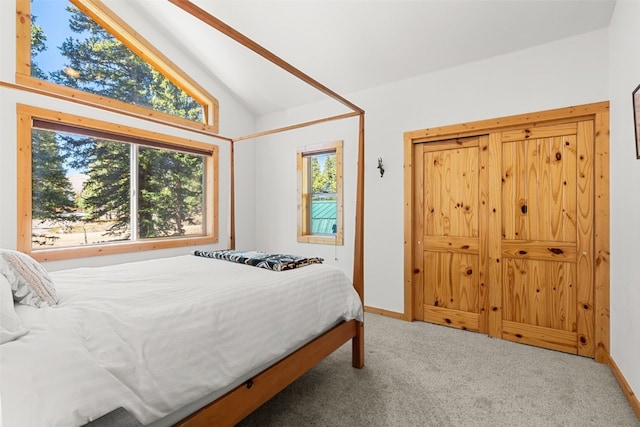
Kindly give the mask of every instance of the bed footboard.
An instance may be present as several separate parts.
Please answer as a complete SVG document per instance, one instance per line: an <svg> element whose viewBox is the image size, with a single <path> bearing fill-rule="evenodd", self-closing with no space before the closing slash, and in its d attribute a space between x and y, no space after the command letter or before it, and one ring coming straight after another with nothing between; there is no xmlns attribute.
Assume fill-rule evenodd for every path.
<svg viewBox="0 0 640 427"><path fill-rule="evenodd" d="M326 357L345 343L352 339L353 367L362 368L364 364L364 326L362 322L352 320L340 324L304 346L246 382L175 425L176 427L233 426L251 413Z"/></svg>

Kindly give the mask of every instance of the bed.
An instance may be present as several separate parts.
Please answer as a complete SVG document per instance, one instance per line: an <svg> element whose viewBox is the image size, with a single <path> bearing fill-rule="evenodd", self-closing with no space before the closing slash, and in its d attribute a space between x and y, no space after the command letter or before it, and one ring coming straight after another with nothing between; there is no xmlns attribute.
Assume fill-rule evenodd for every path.
<svg viewBox="0 0 640 427"><path fill-rule="evenodd" d="M14 321L15 337L0 345L0 385L4 426L82 426L108 414L122 413L132 422L156 427L174 425L233 425L345 342L353 339L355 367L363 349L359 335L363 317L360 297L342 271L334 266L316 263L284 271L275 271L223 260L187 255L95 268L79 268L49 273L58 303L50 307L14 304L15 319L5 320L7 295L3 293L3 330ZM46 274L37 263L25 255L19 255L32 264L30 273ZM0 269L4 293L11 275Z"/></svg>
<svg viewBox="0 0 640 427"><path fill-rule="evenodd" d="M38 307L12 303L16 296L3 294L0 329L0 393L4 427L89 425L93 427L114 426L233 426L344 343L352 341L352 366L364 367L364 327L362 309L364 286L364 110L270 52L188 0L168 0L176 6L334 100L346 106L351 112L234 138L223 137L202 128L201 133L230 143L230 184L228 248L235 249L234 152L235 143L332 121L358 117L358 142L352 284L339 269L321 263L279 272L190 255L96 268L81 268L48 274L38 263L32 263L32 273L52 279L43 286L55 284L56 307ZM49 97L49 92L16 84L11 87ZM56 98L79 103L77 99L55 94ZM28 302L28 294L17 296L23 303ZM1 283L0 291L7 291L7 283ZM29 254L30 247L17 247ZM143 115L139 119L157 122Z"/></svg>

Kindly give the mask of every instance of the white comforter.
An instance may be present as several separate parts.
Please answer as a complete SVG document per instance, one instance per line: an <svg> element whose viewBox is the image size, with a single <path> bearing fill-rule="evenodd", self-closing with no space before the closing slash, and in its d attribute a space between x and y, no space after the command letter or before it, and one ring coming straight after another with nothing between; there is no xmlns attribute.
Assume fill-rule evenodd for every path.
<svg viewBox="0 0 640 427"><path fill-rule="evenodd" d="M179 257L139 262L107 267L74 269L52 273L60 299L58 307L37 309L19 305L15 307L28 334L0 348L0 386L4 427L76 426L84 424L118 407L126 408L145 425L177 410L186 404L235 383L249 372L279 358L342 319L362 319L362 307L352 285L339 269L326 265L312 265L284 272L277 272L216 260L187 255Z"/></svg>

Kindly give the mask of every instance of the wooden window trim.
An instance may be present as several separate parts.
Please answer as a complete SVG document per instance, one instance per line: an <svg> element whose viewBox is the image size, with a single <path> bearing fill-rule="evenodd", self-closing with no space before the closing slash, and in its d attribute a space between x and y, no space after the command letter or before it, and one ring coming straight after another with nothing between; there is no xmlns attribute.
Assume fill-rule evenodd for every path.
<svg viewBox="0 0 640 427"><path fill-rule="evenodd" d="M32 87L50 93L57 94L111 107L120 110L213 133L219 133L219 105L217 100L193 79L186 75L180 68L145 39L99 0L69 0L77 7L117 38L131 50L162 73L172 82L203 106L203 124L169 114L103 96L90 93L31 77L31 53L30 42L31 21L30 16L31 4L30 0L16 0L16 84Z"/></svg>
<svg viewBox="0 0 640 427"><path fill-rule="evenodd" d="M22 104L17 104L17 139L18 143L17 158L17 212L18 216L17 233L17 250L29 254L38 261L50 261L111 254L218 243L219 201L218 189L219 151L218 146L196 141L174 137L158 133L54 111ZM31 241L32 207L32 155L31 151L32 137L31 133L34 119L60 123L73 127L80 127L96 131L150 140L165 146L170 146L188 151L194 150L205 154L205 199L204 203L206 227L204 236L177 238L160 238L122 243L113 243L90 246L32 250Z"/></svg>
<svg viewBox="0 0 640 427"><path fill-rule="evenodd" d="M310 243L340 245L344 245L343 218L343 141L337 141L329 143L311 145L298 148L297 153L297 186L298 190L297 205L298 216L297 227L297 241L303 243ZM305 200L308 196L306 189L303 164L305 156L316 154L326 153L329 152L335 152L336 158L336 173L337 183L336 187L337 209L337 229L336 236L321 236L309 234L309 213L307 208L308 204Z"/></svg>
<svg viewBox="0 0 640 427"><path fill-rule="evenodd" d="M99 139L104 139L147 147L152 147L167 150L176 150L177 146L181 151L192 154L209 156L212 153L211 146L199 147L185 144L169 143L138 137L130 133L125 134L121 133L106 132L95 128L88 128L84 126L78 126L70 125L65 123L42 120L39 118L34 117L32 121L32 128L57 132L63 132L91 137Z"/></svg>

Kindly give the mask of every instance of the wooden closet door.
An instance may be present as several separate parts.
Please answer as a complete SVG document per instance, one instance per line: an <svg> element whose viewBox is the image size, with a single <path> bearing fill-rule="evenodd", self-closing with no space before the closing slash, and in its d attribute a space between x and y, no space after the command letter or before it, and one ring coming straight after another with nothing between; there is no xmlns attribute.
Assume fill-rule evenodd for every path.
<svg viewBox="0 0 640 427"><path fill-rule="evenodd" d="M421 320L474 331L487 331L485 282L486 258L487 158L488 137L484 136L415 145L413 154L415 199L414 204L414 272L417 285L414 296L416 318Z"/></svg>
<svg viewBox="0 0 640 427"><path fill-rule="evenodd" d="M505 339L592 357L594 352L593 224L594 188L593 164L594 160L594 133L592 121L574 123L505 132L492 136L490 167L501 170L501 182L493 182L491 197L500 197L500 201L492 200L492 207L497 210L491 214L490 238L492 271L491 280L492 292L501 293L492 297L492 304L501 297L501 318L491 317L491 334L501 336Z"/></svg>

